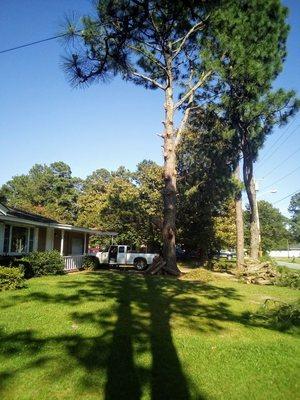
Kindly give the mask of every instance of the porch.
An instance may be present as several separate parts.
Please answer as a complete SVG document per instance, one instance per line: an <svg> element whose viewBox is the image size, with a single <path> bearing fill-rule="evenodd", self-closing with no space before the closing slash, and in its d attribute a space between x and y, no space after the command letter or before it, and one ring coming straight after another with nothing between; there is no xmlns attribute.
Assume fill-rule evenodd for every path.
<svg viewBox="0 0 300 400"><path fill-rule="evenodd" d="M8 207L0 204L0 256L21 256L33 251L48 251L55 250L59 251L64 260L66 271L72 271L77 270L82 266L84 257L88 252L90 236L110 236L112 239L118 233L107 231L100 231L71 225L63 224L45 217Z"/></svg>

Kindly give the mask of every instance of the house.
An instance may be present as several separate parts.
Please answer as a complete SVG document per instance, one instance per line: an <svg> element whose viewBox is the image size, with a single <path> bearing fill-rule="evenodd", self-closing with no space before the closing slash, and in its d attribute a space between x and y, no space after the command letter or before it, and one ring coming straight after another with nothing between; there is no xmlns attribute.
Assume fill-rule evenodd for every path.
<svg viewBox="0 0 300 400"><path fill-rule="evenodd" d="M118 234L115 232L106 232L64 224L37 214L30 213L17 209L9 207L0 203L0 257L11 256L20 256L33 251L37 251L58 250L64 258L66 270L78 269L82 264L83 256L88 252L90 236L94 235L99 236L111 236L112 238Z"/></svg>

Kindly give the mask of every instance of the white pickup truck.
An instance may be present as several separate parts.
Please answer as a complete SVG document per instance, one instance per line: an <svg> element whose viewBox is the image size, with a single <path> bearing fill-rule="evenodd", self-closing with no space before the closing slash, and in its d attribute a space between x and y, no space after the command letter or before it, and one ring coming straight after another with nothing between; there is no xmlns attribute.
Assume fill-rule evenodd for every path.
<svg viewBox="0 0 300 400"><path fill-rule="evenodd" d="M98 252L96 255L99 260L100 264L106 264L118 266L121 265L133 265L136 269L141 271L146 269L152 263L154 258L157 255L153 253L143 253L131 252L129 246L125 245L111 245L107 252Z"/></svg>

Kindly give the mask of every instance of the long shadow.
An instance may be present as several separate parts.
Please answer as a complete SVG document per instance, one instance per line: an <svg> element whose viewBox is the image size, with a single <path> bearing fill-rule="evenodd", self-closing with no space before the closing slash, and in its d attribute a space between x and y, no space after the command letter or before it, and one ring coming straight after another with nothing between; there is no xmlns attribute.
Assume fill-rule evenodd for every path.
<svg viewBox="0 0 300 400"><path fill-rule="evenodd" d="M46 366L48 362L57 356L47 352L48 347L60 347L67 353L66 362L71 361L68 365L60 365L65 374L71 374L79 365L84 371L84 376L78 378L81 382L75 382L83 396L90 391L102 395L106 400L123 399L136 400L141 398L144 390L150 386L152 400L188 400L192 397L190 383L186 377L172 337L171 321L173 317L179 318L181 324L196 331L219 331L226 329L222 322L227 321L242 324L246 326L260 326L271 329L276 328L246 318L243 314L233 313L227 300L240 299L234 288L224 288L209 284L176 280L167 278L134 276L124 273L105 272L78 277L57 278L57 289L54 293L49 290L12 293L9 300L3 304L4 312L22 302L35 302L37 309L43 312L43 304L67 305L66 318L71 318L81 327L93 327L92 331L86 329L84 334L77 332L55 336L40 337L39 332L28 329L10 334L0 330L0 354L3 358L24 356L25 362L14 369L5 369L0 376L0 398L4 396L9 384L21 373ZM151 367L138 365L136 358L146 356L150 352L152 359ZM205 398L198 387L197 400ZM109 299L111 306L101 308ZM87 308L79 307L86 302ZM92 310L87 306L92 304Z"/></svg>
<svg viewBox="0 0 300 400"><path fill-rule="evenodd" d="M154 400L190 400L190 395L186 378L183 372L182 367L173 342L170 324L171 313L170 304L171 299L165 295L156 280L150 277L146 277L146 283L148 291L148 304L150 312L151 323L150 328L150 335L152 359L151 384L151 398Z"/></svg>
<svg viewBox="0 0 300 400"><path fill-rule="evenodd" d="M132 333L133 335L133 325L131 307L132 288L129 276L125 276L118 294L118 300L119 306L117 310L117 321L114 328L113 338L110 347L110 354L107 363L107 381L105 389L105 400L131 399L134 400L140 399L141 391L138 373L134 362Z"/></svg>

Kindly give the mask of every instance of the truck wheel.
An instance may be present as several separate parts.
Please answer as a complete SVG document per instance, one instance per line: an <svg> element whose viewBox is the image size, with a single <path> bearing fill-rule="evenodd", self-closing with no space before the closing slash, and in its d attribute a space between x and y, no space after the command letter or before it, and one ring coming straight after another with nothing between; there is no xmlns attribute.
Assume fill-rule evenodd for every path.
<svg viewBox="0 0 300 400"><path fill-rule="evenodd" d="M134 266L136 270L141 271L145 270L147 267L147 263L145 259L139 258L134 261Z"/></svg>

